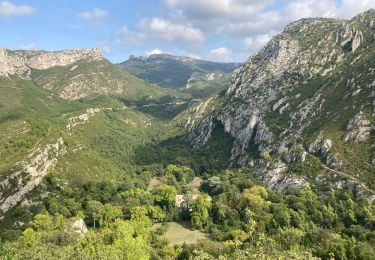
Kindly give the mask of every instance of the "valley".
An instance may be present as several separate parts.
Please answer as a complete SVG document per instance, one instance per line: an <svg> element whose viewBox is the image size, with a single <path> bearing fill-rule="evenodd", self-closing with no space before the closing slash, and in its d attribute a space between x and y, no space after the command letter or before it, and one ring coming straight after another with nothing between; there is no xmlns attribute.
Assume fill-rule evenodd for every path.
<svg viewBox="0 0 375 260"><path fill-rule="evenodd" d="M155 54L148 57L132 57L126 62L114 64L104 58L99 49L80 49L49 52L0 49L0 259L374 259L375 252L375 10L371 9L348 20L328 18L307 18L290 24L243 64L213 62L166 54Z"/></svg>

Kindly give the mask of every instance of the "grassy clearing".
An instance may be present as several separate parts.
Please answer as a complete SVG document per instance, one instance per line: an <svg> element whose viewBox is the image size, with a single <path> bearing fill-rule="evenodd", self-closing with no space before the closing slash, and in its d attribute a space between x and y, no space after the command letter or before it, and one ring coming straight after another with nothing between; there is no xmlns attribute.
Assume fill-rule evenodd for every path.
<svg viewBox="0 0 375 260"><path fill-rule="evenodd" d="M187 244L192 244L196 243L200 240L203 240L208 239L208 235L198 230L193 230L191 226L190 222L169 222L167 231L164 235L164 236L169 242L170 243L174 245L186 243Z"/></svg>

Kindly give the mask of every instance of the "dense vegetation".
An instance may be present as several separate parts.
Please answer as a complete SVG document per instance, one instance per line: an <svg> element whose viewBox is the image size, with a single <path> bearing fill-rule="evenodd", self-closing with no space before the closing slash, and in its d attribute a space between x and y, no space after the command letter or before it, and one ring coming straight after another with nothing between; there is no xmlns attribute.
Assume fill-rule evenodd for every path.
<svg viewBox="0 0 375 260"><path fill-rule="evenodd" d="M249 92L244 96L234 94L231 100L224 91L205 102L194 99L208 96L226 86L219 78L207 81L201 79L212 71L225 74L222 79L228 80L236 64L218 64L188 59L168 56L132 59L125 65L126 69L152 83L157 82L161 87L147 83L105 60L82 60L70 66L31 71L29 80L14 77L0 79L0 259L317 259L375 259L375 236L374 169L374 160L373 102L375 82L370 84L375 73L374 49L361 47L364 55L356 61L347 60L340 65L341 73L311 78L305 85L306 74L285 73L276 83L271 76L266 90L285 86L291 100L283 107L291 112L301 109L300 105L320 91L324 97L319 109L309 108L314 114L296 136L299 142L289 141L287 145L259 151L263 144L258 139L267 133L258 121L250 137L253 107L245 105L255 104L261 92ZM272 107L271 103L259 103L258 108L264 105L264 121L269 122L275 143L292 123L290 116ZM358 107L370 121L357 127L368 132L368 138L362 142L343 142L349 120L359 112ZM197 136L198 141L207 140L203 146L193 148L187 144L188 134L199 121L204 122ZM317 32L307 46L301 40L300 47L313 51L309 46L329 32L313 27ZM224 119L213 116L220 105L227 108ZM244 139L250 146L239 146L237 133L250 136ZM325 141L316 149L309 148L320 135ZM186 82L197 69L201 74L186 87ZM237 105L242 117L230 118ZM228 125L242 125L228 134ZM159 67L155 65L160 57L166 63ZM366 87L354 91L357 83ZM243 149L240 157L232 151ZM292 79L302 83L288 85Z"/></svg>
<svg viewBox="0 0 375 260"><path fill-rule="evenodd" d="M30 259L80 258L159 259L171 258L184 259L192 258L197 259L240 259L244 257L249 259L272 258L279 257L285 259L310 259L314 257L342 259L371 259L375 257L374 207L369 201L356 199L350 190L333 191L321 196L309 188L284 194L275 194L251 179L251 172L229 170L202 174L204 180L200 188L201 194L194 201L187 185L196 174L193 170L185 166L169 165L160 172L149 172L164 178L165 182L151 191L144 188L148 184L148 180L141 181L132 188L123 182L89 182L64 188L57 175L51 174L45 181L45 188L53 195L46 198L40 207L39 212L29 224L18 239L0 244L0 256L16 259ZM168 227L163 225L156 228L152 224L173 221L189 220L195 228L207 231L209 239L193 245L169 245L163 236ZM72 223L82 217L90 229L83 236L72 230ZM179 208L175 207L177 193L186 195L186 200ZM12 214L27 214L30 209L20 205ZM7 232L8 239L17 235Z"/></svg>
<svg viewBox="0 0 375 260"><path fill-rule="evenodd" d="M120 98L99 98L68 103L41 89L35 84L23 80L5 82L4 93L0 117L1 153L0 174L6 176L14 165L28 154L37 144L41 146L62 136L69 152L59 160L55 168L44 180L43 184L28 195L28 203L19 205L6 215L0 224L1 233L0 258L9 259L104 259L108 258L127 259L216 259L260 259L264 258L307 259L318 257L325 259L371 259L375 257L374 205L368 199L356 197L350 189L335 190L313 187L302 190L291 190L284 194L273 193L256 181L251 170L226 170L233 141L219 126L215 128L207 145L196 150L186 144L184 125L171 120L185 109L186 103L176 103L171 94L158 100L145 97L134 102ZM168 235L177 223L189 229L201 230L203 240L187 244L173 243ZM289 171L294 174L314 179L323 169L319 160L312 158L303 163L292 164ZM67 132L66 127L67 118L78 115L91 107L114 107L96 114L90 121ZM82 218L89 230L84 234L78 232L71 225ZM271 154L263 153L257 156L271 164L273 159ZM176 194L183 195L184 201L176 208ZM197 177L203 180L197 187L190 185Z"/></svg>

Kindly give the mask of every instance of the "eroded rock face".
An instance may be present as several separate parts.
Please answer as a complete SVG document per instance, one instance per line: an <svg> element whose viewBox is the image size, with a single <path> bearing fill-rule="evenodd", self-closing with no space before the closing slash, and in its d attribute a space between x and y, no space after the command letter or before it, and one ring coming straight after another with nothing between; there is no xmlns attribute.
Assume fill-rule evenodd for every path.
<svg viewBox="0 0 375 260"><path fill-rule="evenodd" d="M350 120L347 126L347 133L344 138L344 142L348 143L351 142L362 142L368 140L372 130L373 130L373 126L370 125L370 122L362 112L356 115L353 119Z"/></svg>
<svg viewBox="0 0 375 260"><path fill-rule="evenodd" d="M247 167L253 165L256 158L252 158L248 153L250 146L257 148L259 152L266 151L282 156L283 152L297 146L302 146L301 153L290 153L284 156L285 163L303 162L308 152L316 156L320 156L329 167L339 167L345 164L344 159L336 150L340 148L329 138L319 138L312 143L306 142L323 131L327 131L330 135L342 131L342 119L349 113L373 110L375 93L373 83L374 65L366 62L374 45L369 39L373 39L374 31L375 10L371 10L350 20L320 19L303 19L287 26L283 32L275 37L258 53L250 58L234 76L225 94L216 98L216 102L205 109L211 111L199 116L192 113L189 125L189 143L196 147L204 146L211 136L210 128L220 123L226 132L230 134L234 140L231 159L233 164ZM345 140L367 140L373 128L370 122L360 118L351 121ZM329 131L323 127L330 124L339 127ZM368 70L362 68L363 64L370 66ZM276 178L277 174L271 174L272 178Z"/></svg>
<svg viewBox="0 0 375 260"><path fill-rule="evenodd" d="M331 150L332 146L332 140L328 139L323 139L325 138L321 135L319 135L319 136L309 147L309 152L315 154L319 153L324 156L328 155L328 152Z"/></svg>
<svg viewBox="0 0 375 260"><path fill-rule="evenodd" d="M95 60L102 59L101 50L96 48L92 49L84 49L68 50L55 52L33 51L11 51L6 49L0 48L0 77L7 77L13 75L22 76L20 77L28 78L31 72L31 69L43 70L58 66L67 66L77 62L77 61L86 59Z"/></svg>
<svg viewBox="0 0 375 260"><path fill-rule="evenodd" d="M325 97L328 86L321 85L312 93L305 97L301 94L307 89L299 91L307 86L316 79L331 75L343 62L352 57L350 52L358 53L361 45L366 44L364 32L358 29L358 21L364 23L366 19L373 19L375 15L372 10L368 14L356 17L348 21L329 19L305 19L292 23L285 28L284 32L274 38L257 54L250 58L236 74L224 97L215 106L212 112L200 120L196 120L192 127L188 140L196 147L205 145L211 132L207 129L214 126L213 121L219 121L224 127L225 131L235 139L231 158L238 158L245 153L246 149L250 144L252 136L256 134L255 143L261 150L277 150L280 154L284 148L297 143L303 133L310 125L313 119L318 117L328 102ZM325 140L320 144L319 152L327 155L332 145L331 140ZM278 113L274 117L282 118L290 124L278 125L268 115ZM366 135L368 128L360 130L360 135ZM282 131L275 136L274 134L278 127ZM199 133L199 140L194 137L194 132ZM318 34L321 38L319 42L315 42ZM358 55L353 62L357 61L362 56ZM361 92L352 97L360 96ZM338 83L333 87L339 87Z"/></svg>
<svg viewBox="0 0 375 260"><path fill-rule="evenodd" d="M86 113L82 114L78 116L74 117L68 119L67 130L71 130L74 127L78 125L87 123L90 120L88 119L101 111L99 108L89 108L91 109L87 109Z"/></svg>
<svg viewBox="0 0 375 260"><path fill-rule="evenodd" d="M22 161L18 164L21 165L21 170L16 171L0 182L0 217L21 202L27 203L26 196L35 188L40 185L43 179L56 164L59 158L65 155L68 151L67 147L64 142L63 138L59 138L55 142L39 148L35 147L25 160ZM101 111L112 108L91 108L86 110L86 112L76 117L69 118L66 127L69 133L75 126L88 123L89 119ZM82 149L82 147L77 148L72 150L73 152L77 149Z"/></svg>
<svg viewBox="0 0 375 260"><path fill-rule="evenodd" d="M301 189L307 187L309 185L306 179L302 177L298 177L287 174L288 166L284 163L278 161L272 169L268 169L268 167L262 169L257 172L258 177L263 181L268 188L276 192L284 192L290 189Z"/></svg>
<svg viewBox="0 0 375 260"><path fill-rule="evenodd" d="M21 171L18 171L12 174L6 179L0 182L0 186L2 191L0 195L0 209L1 213L6 213L11 208L24 199L27 194L40 184L49 171L57 162L57 158L66 153L66 147L62 139L58 139L56 143L46 145L44 149L36 150L29 158L22 162L23 167ZM6 193L10 193L10 196L6 196Z"/></svg>

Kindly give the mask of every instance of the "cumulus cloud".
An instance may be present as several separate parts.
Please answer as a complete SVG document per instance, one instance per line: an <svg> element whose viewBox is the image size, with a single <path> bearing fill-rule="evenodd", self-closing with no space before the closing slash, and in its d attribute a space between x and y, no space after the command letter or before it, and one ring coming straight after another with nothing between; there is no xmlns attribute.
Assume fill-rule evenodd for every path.
<svg viewBox="0 0 375 260"><path fill-rule="evenodd" d="M130 31L127 26L123 26L116 34L116 38L115 43L118 44L128 44L136 46L142 45L146 40L147 38L146 34L143 33Z"/></svg>
<svg viewBox="0 0 375 260"><path fill-rule="evenodd" d="M375 8L375 0L360 0L362 1L354 0L341 0L341 5L339 8L337 16L345 18L350 18L354 16L371 8Z"/></svg>
<svg viewBox="0 0 375 260"><path fill-rule="evenodd" d="M264 13L258 14L257 19L245 20L241 22L233 23L226 23L223 25L218 27L217 31L219 35L220 35L232 38L242 38L252 34L261 33L272 31L280 30L285 23L285 17L276 12L266 12Z"/></svg>
<svg viewBox="0 0 375 260"><path fill-rule="evenodd" d="M139 24L141 30L154 39L170 42L198 43L204 42L205 38L203 32L200 30L195 28L189 23L185 24L181 24L173 23L167 20L160 18L154 18L150 19L143 19Z"/></svg>
<svg viewBox="0 0 375 260"><path fill-rule="evenodd" d="M164 48L169 48L173 44L181 44L191 51L196 52L197 48L191 48L192 45L205 42L211 44L218 39L222 39L227 47L216 48L206 55L200 54L205 58L213 60L230 60L243 54L247 55L261 49L273 36L282 31L287 24L298 19L310 17L344 18L348 19L361 12L375 7L375 0L293 0L287 1L281 0L167 0L162 0L166 9L163 16L155 18L148 18L140 20L135 31L130 31L126 28L122 30L121 36L116 41L137 44L148 42L156 43Z"/></svg>
<svg viewBox="0 0 375 260"><path fill-rule="evenodd" d="M89 11L83 12L78 14L78 17L83 20L92 21L97 21L103 18L108 15L108 12L102 9L96 8L93 9Z"/></svg>
<svg viewBox="0 0 375 260"><path fill-rule="evenodd" d="M146 42L151 42L188 45L195 44L200 44L204 42L205 38L203 32L200 30L195 28L190 24L183 24L173 23L167 20L159 18L146 18L141 20L138 24L138 31L130 31L127 26L125 26L117 32L116 43L121 44L123 43L132 45L137 46L144 44Z"/></svg>
<svg viewBox="0 0 375 260"><path fill-rule="evenodd" d="M224 18L228 20L241 20L245 17L252 16L261 10L268 4L274 2L273 0L265 0L261 1L257 0L204 0L206 1L198 0L164 0L164 3L170 8L176 8L180 10L186 17L195 19L206 20L215 20Z"/></svg>
<svg viewBox="0 0 375 260"><path fill-rule="evenodd" d="M232 61L232 56L231 52L228 48L224 47L219 47L221 48L218 48L211 50L205 58L208 60L212 61L223 62L228 62Z"/></svg>
<svg viewBox="0 0 375 260"><path fill-rule="evenodd" d="M288 21L292 21L307 17L329 17L329 18L337 16L336 0L296 0L292 1L287 5L285 13L288 14Z"/></svg>
<svg viewBox="0 0 375 260"><path fill-rule="evenodd" d="M151 56L152 55L161 54L165 53L160 49L156 48L152 50L146 52L145 55L147 57Z"/></svg>
<svg viewBox="0 0 375 260"><path fill-rule="evenodd" d="M274 32L268 32L270 33L260 34L250 37L248 37L243 41L242 50L247 51L258 51L266 45L276 33Z"/></svg>
<svg viewBox="0 0 375 260"><path fill-rule="evenodd" d="M26 16L30 15L34 13L34 8L28 5L16 5L8 1L4 1L0 2L0 17L4 17L21 16Z"/></svg>
<svg viewBox="0 0 375 260"><path fill-rule="evenodd" d="M110 45L105 41L100 41L102 42L98 42L93 45L97 48L100 48L104 53L108 54L112 53L112 49Z"/></svg>

